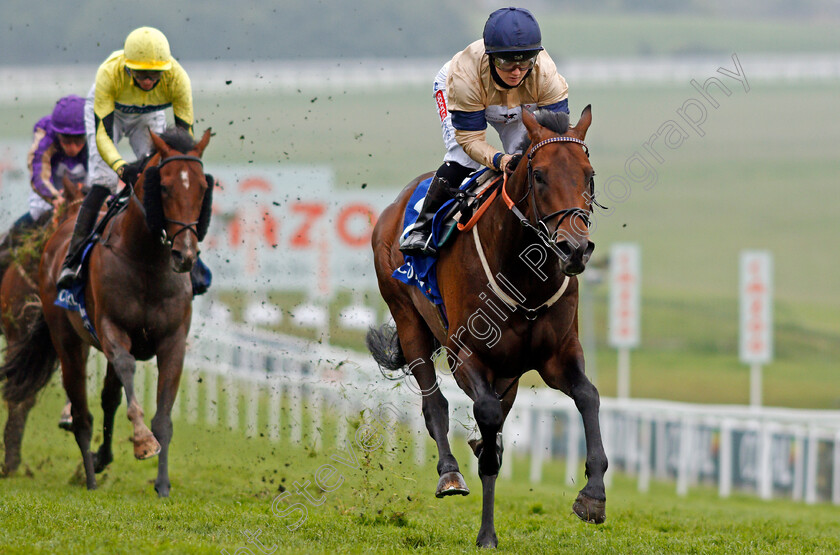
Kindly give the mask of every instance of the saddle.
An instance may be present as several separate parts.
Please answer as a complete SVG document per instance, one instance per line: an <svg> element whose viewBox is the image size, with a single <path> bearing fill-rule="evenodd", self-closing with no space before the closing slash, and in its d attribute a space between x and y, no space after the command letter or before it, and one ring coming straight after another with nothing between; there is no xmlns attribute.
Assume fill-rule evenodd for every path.
<svg viewBox="0 0 840 555"><path fill-rule="evenodd" d="M453 192L454 196L452 200L445 203L435 216L435 225L437 229L438 247L442 247L450 241L454 235L455 231L468 231L475 225L498 193L502 180L502 173L484 167L466 179L458 189Z"/></svg>
<svg viewBox="0 0 840 555"><path fill-rule="evenodd" d="M447 201L435 214L432 226L433 240L439 249L452 240L457 230L464 231L471 229L486 210L499 191L502 181L500 173L485 168L475 173L453 192L453 198ZM418 287L433 304L443 307L443 302L437 282L436 267L437 257L405 255L403 264L392 273L392 277L409 285ZM403 229L414 223L418 213L414 207L420 204L428 189L431 178L419 183L407 205ZM442 319L446 328L446 315L442 312Z"/></svg>

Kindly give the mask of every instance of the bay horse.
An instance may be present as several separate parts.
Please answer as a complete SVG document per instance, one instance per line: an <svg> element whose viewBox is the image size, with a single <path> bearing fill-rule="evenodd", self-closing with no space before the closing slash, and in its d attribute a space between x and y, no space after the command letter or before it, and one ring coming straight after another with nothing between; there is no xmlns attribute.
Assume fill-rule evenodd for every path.
<svg viewBox="0 0 840 555"><path fill-rule="evenodd" d="M181 376L191 318L192 291L189 274L198 254L199 243L208 229L212 199L212 181L204 175L201 157L212 135L209 128L197 144L187 131L172 127L159 136L149 131L156 150L134 187L123 189L128 192L126 209L112 219L89 254L85 292L86 310L95 329L95 336L86 329L78 312L70 312L54 304L58 294L55 286L73 229L73 221L64 222L48 242L40 263L39 290L44 314L28 337L27 350L54 348L61 365L63 384L72 405L73 433L81 452L87 489L96 489L95 472L101 472L113 460L112 447L113 421L124 388L127 405L127 415L133 426L134 456L142 460L158 455L158 472L154 487L159 496L168 497L171 487L168 470L168 450L173 431L171 413ZM91 453L92 421L86 395L86 360L91 346L102 351L108 362L102 393L103 441L96 454ZM144 421L144 412L135 395L134 376L137 360L148 360L156 356L158 370L157 407L150 431ZM28 371L23 365L27 349L3 365L7 375Z"/></svg>
<svg viewBox="0 0 840 555"><path fill-rule="evenodd" d="M63 204L53 211L52 220L46 229L38 228L29 235L35 236L25 241L26 256L16 256L13 262L0 278L0 332L5 336L7 358L25 346L27 332L39 319L41 307L36 280L40 258L41 234L48 234L55 230L57 225L77 213L84 195L80 184L73 183L65 175L62 192ZM21 448L26 419L36 400L36 394L47 384L57 365L55 353L50 349L32 349L26 365L31 371L12 376L5 376L0 370L0 379L4 384L3 391L8 415L4 429L5 455L1 475L9 475L15 473L21 462Z"/></svg>
<svg viewBox="0 0 840 555"><path fill-rule="evenodd" d="M413 180L382 213L371 236L379 288L396 325L370 329L367 344L380 366L394 371L408 366L423 393L422 410L429 433L438 446L438 481L436 497L470 493L448 444L448 403L439 388L433 358L443 351L458 385L471 399L481 439L470 443L477 458L483 494L481 525L476 542L481 548L498 546L494 523L495 483L502 461L501 429L516 397L519 376L535 368L547 385L572 397L583 419L587 452L585 467L587 480L573 504L573 512L586 522L604 522L606 498L603 478L608 464L602 443L598 418L600 400L597 390L585 375L583 353L578 337L578 274L583 271L595 245L589 239L588 227L593 201L593 171L584 139L592 119L590 106L585 107L576 126L569 128L568 115L537 111L536 117L523 108L522 117L528 136L522 161L506 179L500 193L471 231L459 234L451 245L441 252L437 266L438 283L445 309L443 314L419 290L391 277L404 260L398 247L405 209L413 190L428 173Z"/></svg>

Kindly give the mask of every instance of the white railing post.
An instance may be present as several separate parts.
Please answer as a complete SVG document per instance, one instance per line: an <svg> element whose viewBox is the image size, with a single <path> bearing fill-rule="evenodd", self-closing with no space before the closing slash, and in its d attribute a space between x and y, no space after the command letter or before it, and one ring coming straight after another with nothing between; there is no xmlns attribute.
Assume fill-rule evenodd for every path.
<svg viewBox="0 0 840 555"><path fill-rule="evenodd" d="M678 468L677 477L677 486L676 491L678 495L683 496L687 495L689 487L689 483L690 465L692 464L693 448L694 423L689 415L683 415L681 421L681 427Z"/></svg>
<svg viewBox="0 0 840 555"><path fill-rule="evenodd" d="M771 444L772 432L770 423L763 421L759 429L759 447L757 450L758 459L757 464L757 471L758 489L759 497L763 499L770 499L772 496L772 489L773 481L771 461Z"/></svg>
<svg viewBox="0 0 840 555"><path fill-rule="evenodd" d="M250 376L247 381L246 426L246 437L255 437L257 434L259 417L258 413L260 405L260 392L258 384L256 382L256 376Z"/></svg>
<svg viewBox="0 0 840 555"><path fill-rule="evenodd" d="M223 378L223 388L226 392L226 426L235 432L239 430L239 379L238 377L239 369L232 369L232 372Z"/></svg>
<svg viewBox="0 0 840 555"><path fill-rule="evenodd" d="M534 433L535 437L532 440L530 479L531 483L540 483L542 479L543 462L546 457L550 457L550 421L551 415L546 411L538 410L532 412L536 420L534 428Z"/></svg>
<svg viewBox="0 0 840 555"><path fill-rule="evenodd" d="M268 408L268 436L271 441L276 442L281 439L282 419L282 400L283 390L281 376L272 375L267 382L269 391Z"/></svg>
<svg viewBox="0 0 840 555"><path fill-rule="evenodd" d="M815 504L817 501L818 446L819 442L816 428L812 426L808 430L807 443L808 441L807 458L807 470L805 476L805 502L808 504Z"/></svg>
<svg viewBox="0 0 840 555"><path fill-rule="evenodd" d="M218 395L217 378L215 374L208 372L205 375L203 380L205 393L205 419L208 426L218 426Z"/></svg>
<svg viewBox="0 0 840 555"><path fill-rule="evenodd" d="M718 470L719 474L719 496L725 498L729 497L731 493L733 470L733 439L732 434L733 422L729 419L725 419L721 422Z"/></svg>
<svg viewBox="0 0 840 555"><path fill-rule="evenodd" d="M651 459L650 455L651 445L651 430L652 424L651 420L647 415L640 416L639 423L639 455L638 478L638 491L645 493L649 491L651 474Z"/></svg>
<svg viewBox="0 0 840 555"><path fill-rule="evenodd" d="M577 483L579 458L580 428L581 426L579 413L573 404L566 412L567 416L567 420L566 437L567 441L566 450L566 484L572 486Z"/></svg>
<svg viewBox="0 0 840 555"><path fill-rule="evenodd" d="M832 503L835 505L840 505L840 431L837 431L834 437L832 484Z"/></svg>

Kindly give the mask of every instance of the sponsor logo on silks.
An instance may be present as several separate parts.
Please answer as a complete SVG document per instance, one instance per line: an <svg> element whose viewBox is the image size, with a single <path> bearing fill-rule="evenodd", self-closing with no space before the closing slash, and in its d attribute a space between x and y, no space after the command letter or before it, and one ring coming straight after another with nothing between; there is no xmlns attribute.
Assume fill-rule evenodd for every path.
<svg viewBox="0 0 840 555"><path fill-rule="evenodd" d="M448 115L444 94L443 90L438 90L435 94L437 104L441 121L444 121Z"/></svg>

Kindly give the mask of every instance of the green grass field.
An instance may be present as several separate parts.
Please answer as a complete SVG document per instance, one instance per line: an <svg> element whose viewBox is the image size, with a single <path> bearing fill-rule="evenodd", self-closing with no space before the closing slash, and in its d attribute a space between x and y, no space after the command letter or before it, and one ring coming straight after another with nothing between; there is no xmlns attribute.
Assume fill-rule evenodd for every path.
<svg viewBox="0 0 840 555"><path fill-rule="evenodd" d="M358 469L347 469L332 458L347 455L328 438L318 450L308 432L300 443L291 443L286 425L280 443L272 443L263 437L246 438L243 433L176 421L170 461L173 490L170 499L157 499L152 487L158 460L134 461L127 438L131 434L123 405L117 414L114 463L100 476L100 489L88 493L76 478L79 456L73 437L55 426L63 398L56 381L48 387L31 415L24 447L25 472L0 481L0 553L28 554L61 552L70 554L155 553L232 553L247 544L243 532L261 532L259 539L267 549L276 545L280 553L405 553L473 552L480 514L479 484L462 438L454 438L453 447L473 493L465 498L435 499L432 494L436 481L432 444L428 444L429 462L421 469L415 468L408 435L399 436L394 452L374 448L366 457L359 449ZM649 494L640 494L633 479L618 474L608 491L607 522L597 527L580 522L570 511L578 488L565 487L563 462L546 464L543 485L528 483L528 460L516 457L512 480L499 480L496 504L496 523L501 552L520 553L837 553L840 547L837 531L840 506L810 506L785 500L763 502L741 493L722 501L711 487L693 488L685 499L675 495L673 483L653 483ZM309 507L307 518L294 532L287 529L299 514L282 518L271 512L272 502L280 492L294 490L293 482L312 481L318 469L331 462L346 480L329 493L312 486L308 491L323 504ZM333 419L325 420L324 437L333 438ZM93 409L95 420L101 421L101 410ZM224 415L224 395L218 409Z"/></svg>

